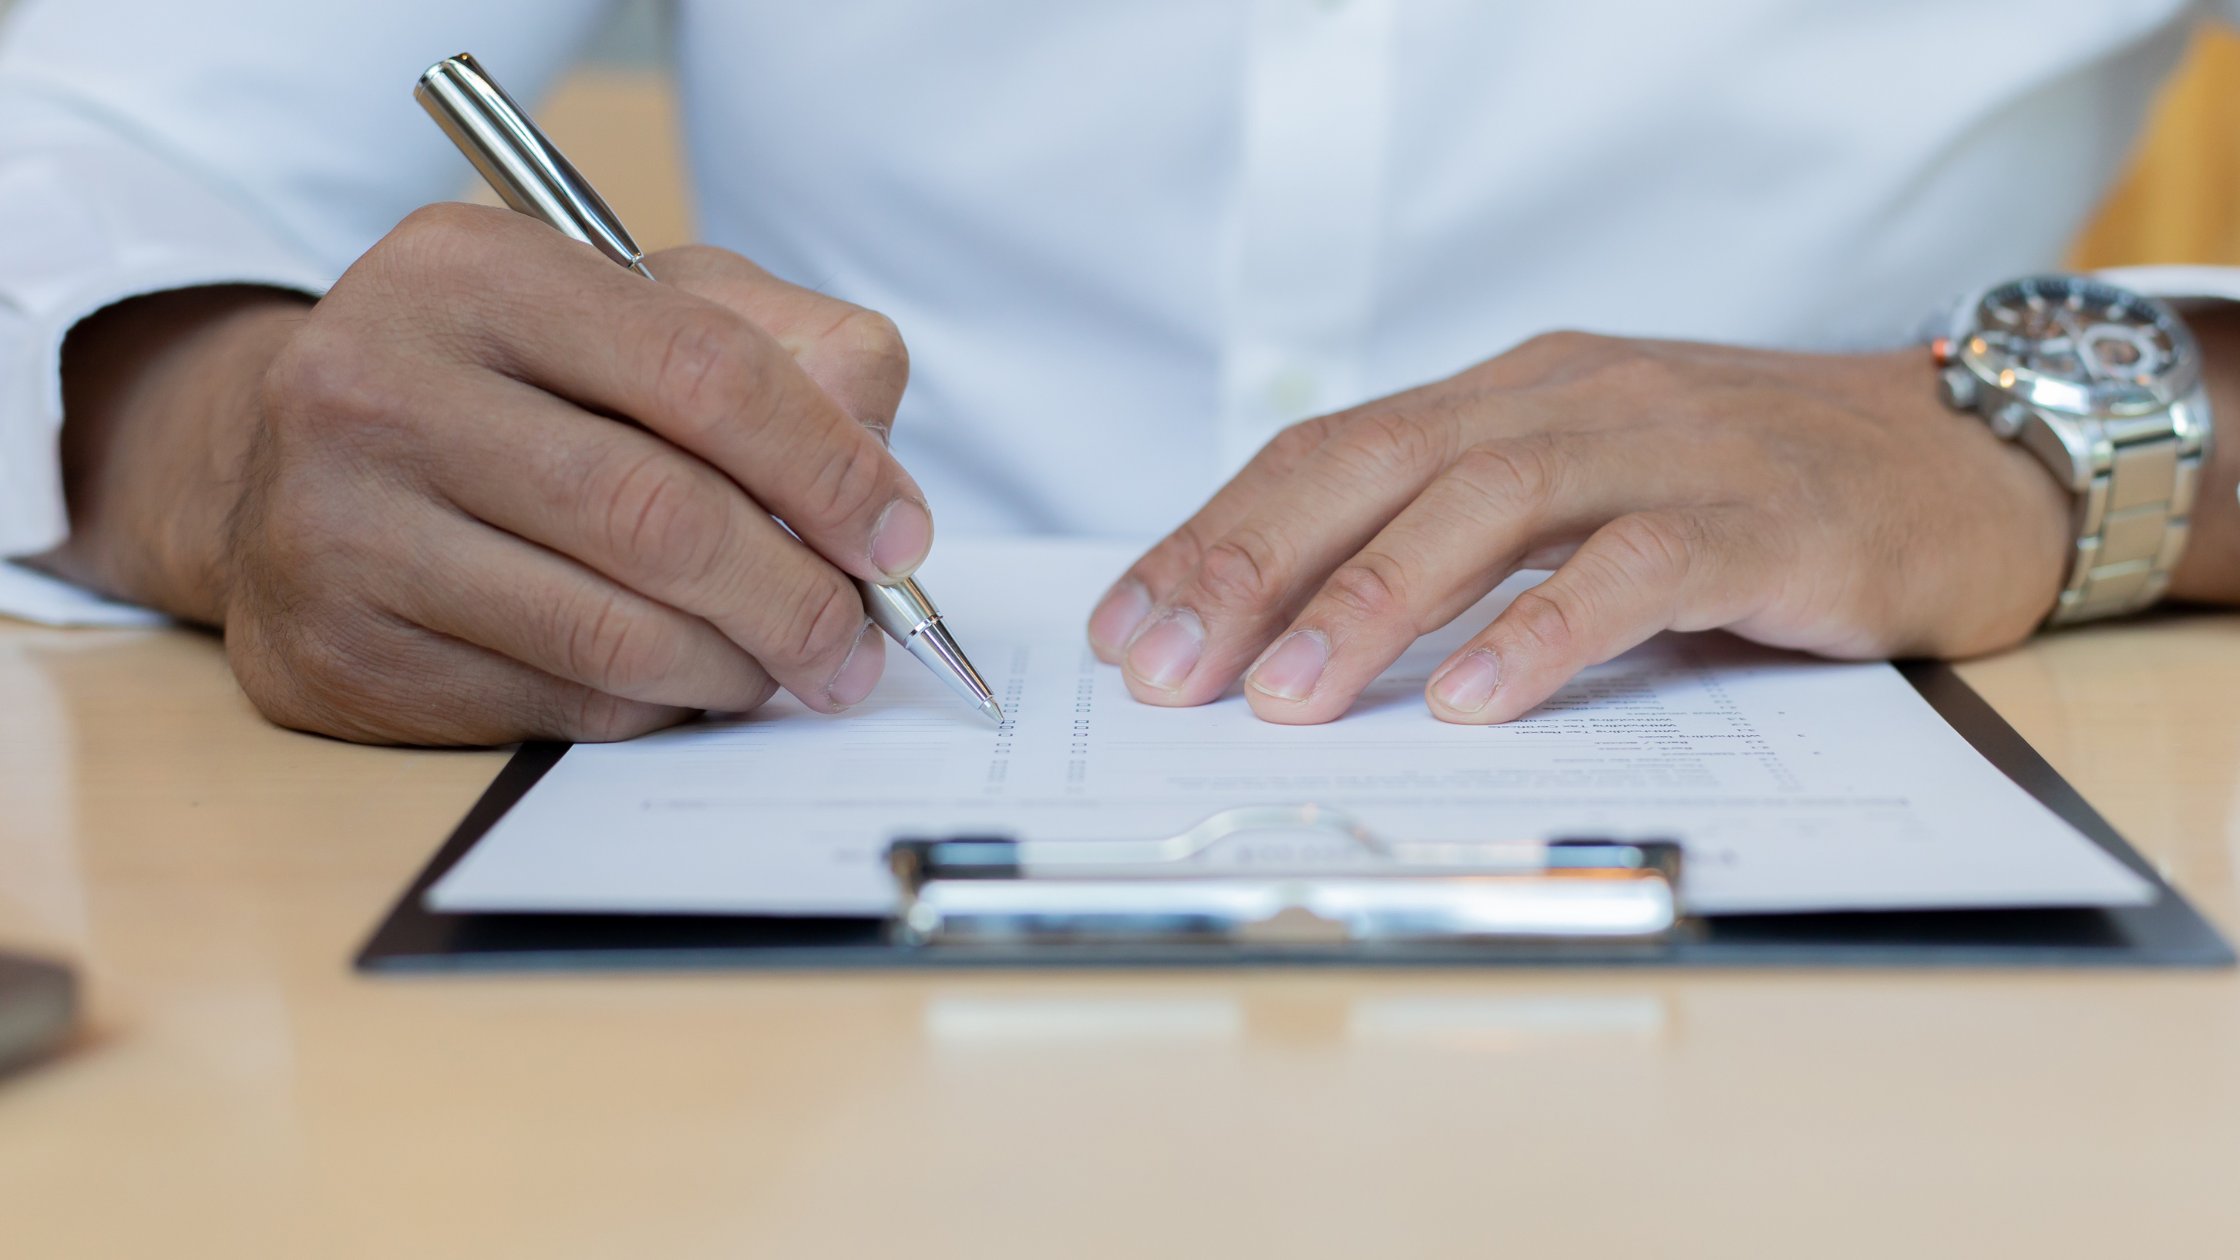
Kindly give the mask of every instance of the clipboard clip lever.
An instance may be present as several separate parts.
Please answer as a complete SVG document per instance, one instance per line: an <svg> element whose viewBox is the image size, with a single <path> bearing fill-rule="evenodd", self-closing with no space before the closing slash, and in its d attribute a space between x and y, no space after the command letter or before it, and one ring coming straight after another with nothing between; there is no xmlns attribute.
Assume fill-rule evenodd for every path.
<svg viewBox="0 0 2240 1260"><path fill-rule="evenodd" d="M1563 839L1547 841L1393 842L1338 809L1311 805L1242 807L1218 812L1175 836L1145 841L1035 841L996 836L898 839L886 851L900 897L891 932L898 944L921 946L1184 942L1268 945L1537 939L1656 943L1668 939L1682 921L1680 845L1668 840Z"/></svg>

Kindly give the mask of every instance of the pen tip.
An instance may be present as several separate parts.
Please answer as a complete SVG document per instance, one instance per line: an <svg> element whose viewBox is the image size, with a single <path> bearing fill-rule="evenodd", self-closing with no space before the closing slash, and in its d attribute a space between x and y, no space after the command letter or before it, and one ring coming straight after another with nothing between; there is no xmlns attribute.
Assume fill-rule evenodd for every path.
<svg viewBox="0 0 2240 1260"><path fill-rule="evenodd" d="M1005 718L999 705L992 698L981 702L980 711L992 720L1000 725Z"/></svg>

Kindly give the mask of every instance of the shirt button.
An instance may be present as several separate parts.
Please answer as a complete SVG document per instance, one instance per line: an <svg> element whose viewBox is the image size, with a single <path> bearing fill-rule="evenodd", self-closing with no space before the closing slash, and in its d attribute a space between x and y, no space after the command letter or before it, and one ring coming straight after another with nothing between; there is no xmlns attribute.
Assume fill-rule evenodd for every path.
<svg viewBox="0 0 2240 1260"><path fill-rule="evenodd" d="M1265 398L1268 409L1281 422L1287 424L1312 414L1316 409L1322 386L1315 373L1304 367L1295 365L1279 370L1270 378L1265 388Z"/></svg>

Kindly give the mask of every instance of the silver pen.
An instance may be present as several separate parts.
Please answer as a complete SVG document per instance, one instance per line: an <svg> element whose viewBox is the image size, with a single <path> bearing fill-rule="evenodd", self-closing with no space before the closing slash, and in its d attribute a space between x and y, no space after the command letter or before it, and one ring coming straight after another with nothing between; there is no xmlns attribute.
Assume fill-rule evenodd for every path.
<svg viewBox="0 0 2240 1260"><path fill-rule="evenodd" d="M644 263L643 254L611 208L471 55L463 53L435 64L420 78L414 96L510 208L542 221L651 281L655 278ZM1004 716L988 687L946 627L936 606L912 578L884 586L854 579L872 620L983 714L1000 724Z"/></svg>

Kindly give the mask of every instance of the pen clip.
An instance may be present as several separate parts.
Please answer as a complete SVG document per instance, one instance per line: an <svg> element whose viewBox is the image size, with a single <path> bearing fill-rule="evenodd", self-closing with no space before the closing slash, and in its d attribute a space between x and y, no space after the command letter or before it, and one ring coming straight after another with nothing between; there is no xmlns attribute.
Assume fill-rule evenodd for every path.
<svg viewBox="0 0 2240 1260"><path fill-rule="evenodd" d="M469 54L461 53L429 67L415 88L415 97L510 208L538 219L651 280L642 251L610 207L509 96Z"/></svg>

